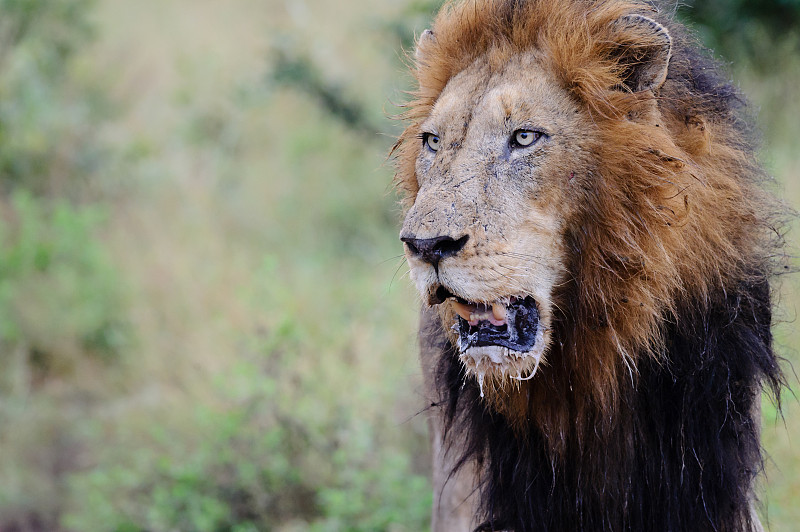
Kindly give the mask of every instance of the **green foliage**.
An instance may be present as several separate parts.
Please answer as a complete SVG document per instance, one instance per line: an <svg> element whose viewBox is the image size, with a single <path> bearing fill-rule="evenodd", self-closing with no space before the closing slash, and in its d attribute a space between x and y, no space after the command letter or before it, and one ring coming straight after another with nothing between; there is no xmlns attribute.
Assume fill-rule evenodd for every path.
<svg viewBox="0 0 800 532"><path fill-rule="evenodd" d="M117 356L126 340L123 291L119 277L104 248L97 239L97 231L105 217L101 209L90 207L75 207L67 203L36 199L28 193L20 191L13 194L4 224L0 226L0 355L7 359L20 347L28 354L28 363L43 376L51 370L61 373L68 372L81 352L107 357ZM6 383L6 386L16 386L21 383Z"/></svg>
<svg viewBox="0 0 800 532"><path fill-rule="evenodd" d="M90 389L98 387L93 378L104 373L96 370L114 367L129 344L130 334L123 282L99 236L100 226L108 219L101 208L89 206L77 207L65 201L52 201L17 189L8 201L0 198L0 348L0 424L8 429L0 432L0 475L4 480L0 488L0 528L27 530L37 528L54 530L57 523L62 473L75 466L81 439L79 433L81 414L91 398Z"/></svg>
<svg viewBox="0 0 800 532"><path fill-rule="evenodd" d="M176 440L173 432L165 428L154 429L151 434L159 451L139 450L136 465L116 464L72 477L71 491L77 494L75 507L62 521L70 530L165 531L239 531L272 530L290 521L300 530L331 531L425 530L430 510L430 485L425 478L413 473L406 450L381 440L374 429L343 403L334 408L338 415L322 416L316 411L296 407L304 395L317 401L338 399L323 383L295 384L304 377L293 372L288 353L279 354L296 342L291 328L284 327L262 345L269 346L270 354L242 364L220 380L220 391L229 394L230 405L222 410L198 406L192 421L195 432L203 437ZM265 365L271 370L269 375L262 369ZM287 379L296 385L286 386Z"/></svg>
<svg viewBox="0 0 800 532"><path fill-rule="evenodd" d="M95 80L87 80L76 58L93 34L88 20L93 0L0 0L0 364L0 423L7 428L0 433L0 475L5 480L0 487L0 530L56 529L63 471L75 466L79 453L79 417L101 386L97 381L106 368L114 367L132 336L128 322L125 284L101 238L100 229L107 221L106 209L82 203L84 187L106 156L97 136L101 117L108 112Z"/></svg>
<svg viewBox="0 0 800 532"><path fill-rule="evenodd" d="M412 50L414 43L414 38L423 30L429 26L433 18L443 4L445 0L413 0L406 4L400 16L390 20L385 23L386 29L393 34L398 43L399 47L405 50Z"/></svg>
<svg viewBox="0 0 800 532"><path fill-rule="evenodd" d="M278 50L274 53L272 78L278 84L299 89L305 92L314 99L329 113L340 120L350 129L367 135L371 135L380 130L379 126L373 124L362 106L343 96L344 88L331 83L324 80L319 68L306 56L296 56L285 50Z"/></svg>
<svg viewBox="0 0 800 532"><path fill-rule="evenodd" d="M93 0L0 0L0 192L21 185L38 193L53 192L62 194L75 193L74 185L85 178L99 163L101 151L94 129L99 115L103 112L103 105L96 90L79 80L73 73L73 56L91 37L91 28L87 20Z"/></svg>
<svg viewBox="0 0 800 532"><path fill-rule="evenodd" d="M215 355L232 361L231 367L217 373L213 387L194 382L195 388L208 390L201 402L180 406L146 415L147 422L97 452L93 468L69 475L67 503L62 525L70 530L274 530L289 526L296 530L330 531L424 530L430 517L431 489L424 475L426 460L415 458L414 447L420 432L398 427L393 407L407 391L401 368L413 364L411 320L400 321L409 308L380 301L397 266L388 263L376 273L376 265L395 252L393 199L387 196L388 172L375 176L376 159L386 147L368 145L361 134L349 131L342 120L294 95L259 104L253 94L249 102L240 102L246 115L267 104L267 116L302 116L296 126L282 128L265 155L273 166L272 174L291 176L272 186L273 195L253 204L267 213L255 218L257 249L266 247L271 253L255 260L255 270L238 285L223 288L245 304L249 314L261 317L258 327L233 330L237 348ZM227 174L240 176L247 165L239 159L266 150L262 144L248 145L250 138L263 139L265 134L241 134L234 113L223 115L225 127L204 129L212 134L195 135L196 118L216 109L193 101L178 131L188 131L183 148L209 153L213 148ZM219 188L217 220L226 221L229 212L239 208L235 180ZM220 131L242 140L233 154L206 140ZM409 328L400 335L387 333L385 323L407 323ZM331 272L346 271L349 275L331 283ZM416 402L401 414L404 419L414 412ZM398 344L397 335L409 341Z"/></svg>
<svg viewBox="0 0 800 532"><path fill-rule="evenodd" d="M783 59L781 52L776 50L776 44L786 39L793 41L793 51L796 55L800 50L797 39L798 27L800 23L800 0L691 0L682 7L681 13L697 27L705 44L727 60L747 60L753 67L766 71L773 70Z"/></svg>
<svg viewBox="0 0 800 532"><path fill-rule="evenodd" d="M385 530L402 525L408 530L421 530L426 527L431 505L431 487L426 478L409 474L408 457L401 453L382 456L378 464L352 463L353 456L347 454L348 449L340 449L333 456L334 462L343 469L341 485L320 489L319 498L324 520L315 524L312 530Z"/></svg>

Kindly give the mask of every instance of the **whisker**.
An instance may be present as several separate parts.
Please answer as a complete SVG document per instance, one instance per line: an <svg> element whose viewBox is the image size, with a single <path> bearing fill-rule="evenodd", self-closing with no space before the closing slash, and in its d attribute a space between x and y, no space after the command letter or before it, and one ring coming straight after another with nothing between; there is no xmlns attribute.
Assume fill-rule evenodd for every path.
<svg viewBox="0 0 800 532"><path fill-rule="evenodd" d="M403 254L403 259L395 271L393 275L389 285L388 290L392 290L391 289L396 278L398 273L403 266L403 265L407 263L407 260Z"/></svg>
<svg viewBox="0 0 800 532"><path fill-rule="evenodd" d="M397 260L398 259L405 258L405 254L402 254L391 257L379 262L378 265L382 265L391 261Z"/></svg>
<svg viewBox="0 0 800 532"><path fill-rule="evenodd" d="M526 261L532 262L540 266L547 267L548 264L544 257L535 255L521 253L515 252L505 252L497 254L500 256L511 257L511 258L522 259Z"/></svg>

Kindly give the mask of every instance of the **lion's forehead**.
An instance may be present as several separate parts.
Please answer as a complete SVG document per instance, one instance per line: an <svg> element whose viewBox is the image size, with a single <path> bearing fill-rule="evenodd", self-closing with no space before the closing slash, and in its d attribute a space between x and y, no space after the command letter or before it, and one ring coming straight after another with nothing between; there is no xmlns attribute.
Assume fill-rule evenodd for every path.
<svg viewBox="0 0 800 532"><path fill-rule="evenodd" d="M465 137L473 136L480 140L482 136L489 134L507 133L509 129L524 127L537 128L553 127L559 120L572 115L578 108L576 103L570 99L567 91L560 86L552 75L542 67L529 54L521 54L511 59L504 68L492 72L485 61L478 61L452 78L445 87L422 126L423 130L450 137L447 141L463 141Z"/></svg>

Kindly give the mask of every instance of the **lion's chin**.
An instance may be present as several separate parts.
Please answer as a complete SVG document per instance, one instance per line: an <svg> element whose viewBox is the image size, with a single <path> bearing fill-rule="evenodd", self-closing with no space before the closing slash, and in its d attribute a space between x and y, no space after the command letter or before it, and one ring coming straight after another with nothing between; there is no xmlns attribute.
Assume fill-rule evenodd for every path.
<svg viewBox="0 0 800 532"><path fill-rule="evenodd" d="M469 373L473 374L476 378L480 387L480 395L484 398L484 387L488 386L492 389L501 389L510 384L517 385L534 377L543 359L545 345L541 328L537 333L537 342L530 351L522 352L516 351L504 346L492 345L469 347L463 350L459 344L460 359Z"/></svg>

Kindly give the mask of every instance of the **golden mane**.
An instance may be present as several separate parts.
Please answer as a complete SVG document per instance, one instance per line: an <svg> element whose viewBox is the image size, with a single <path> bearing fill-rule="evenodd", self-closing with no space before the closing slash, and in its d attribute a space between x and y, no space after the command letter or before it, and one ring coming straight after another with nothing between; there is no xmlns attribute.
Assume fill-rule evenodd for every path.
<svg viewBox="0 0 800 532"><path fill-rule="evenodd" d="M755 150L739 116L740 97L704 74L710 61L693 50L691 39L649 4L624 0L559 2L539 0L468 0L446 5L420 40L412 71L418 85L403 117L410 122L395 146L398 185L409 207L419 189L414 167L420 148L420 127L450 79L477 60L486 58L491 68L500 70L514 54L533 51L541 63L591 115L600 132L599 152L595 154L592 185L583 190L578 214L566 223L569 247L579 251L569 258L570 279L556 296L559 354L536 386L522 383L528 393L515 394L497 408L516 420L533 418L556 441L575 417L587 419L588 412L602 412L607 424L618 407L622 387L632 385L642 356L659 357L663 350L663 325L685 318L687 309L703 310L711 295L743 283L762 283L774 268L768 258L776 256L775 202L759 189L764 175L755 158ZM674 41L667 79L658 91L633 92L624 86L629 65L654 44L652 34L621 26L615 22L629 15L645 15L668 27ZM570 412L560 404L566 388L585 399Z"/></svg>

